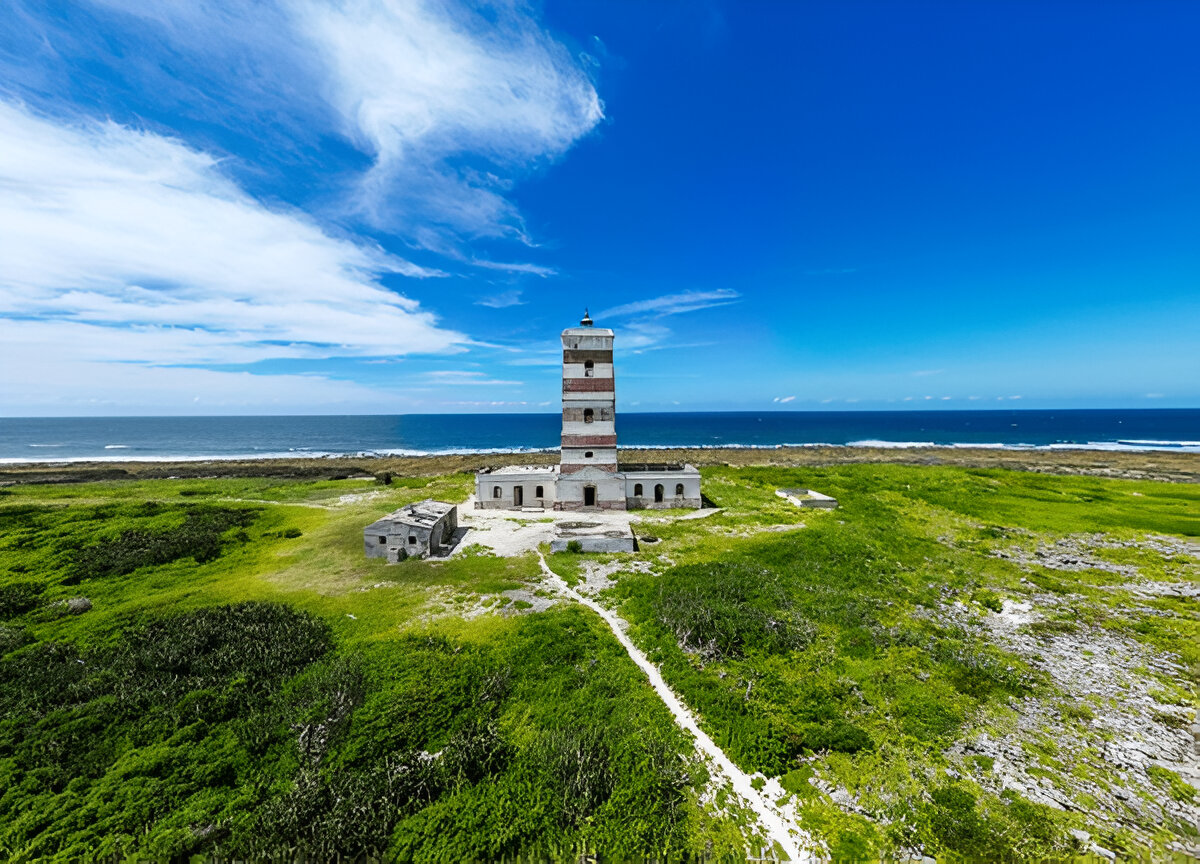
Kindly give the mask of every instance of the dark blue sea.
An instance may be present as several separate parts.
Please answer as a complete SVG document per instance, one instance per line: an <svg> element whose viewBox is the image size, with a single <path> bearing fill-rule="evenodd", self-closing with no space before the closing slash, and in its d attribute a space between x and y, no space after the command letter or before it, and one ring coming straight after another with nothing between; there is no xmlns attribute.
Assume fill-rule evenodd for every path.
<svg viewBox="0 0 1200 864"><path fill-rule="evenodd" d="M0 418L0 462L87 460L182 460L379 454L396 455L548 449L558 447L559 414L491 414L477 415L56 418ZM973 411L622 413L618 418L619 441L622 447L769 447L805 445L881 446L979 446L1013 448L1162 449L1200 453L1200 409L1159 410L1071 410Z"/></svg>

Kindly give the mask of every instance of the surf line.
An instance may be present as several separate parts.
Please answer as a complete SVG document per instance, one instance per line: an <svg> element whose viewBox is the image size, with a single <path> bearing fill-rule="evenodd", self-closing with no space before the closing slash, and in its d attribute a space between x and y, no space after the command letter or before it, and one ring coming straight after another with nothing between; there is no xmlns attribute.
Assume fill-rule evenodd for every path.
<svg viewBox="0 0 1200 864"><path fill-rule="evenodd" d="M625 632L626 622L614 613L576 591L549 567L541 551L536 550L541 571L559 592L589 608L602 618L633 661L646 675L656 693L666 706L679 727L692 735L696 747L714 763L730 782L734 790L753 810L767 833L768 841L777 844L791 862L815 862L821 859L801 850L794 833L811 843L806 834L798 829L790 829L780 814L752 784L751 777L741 770L701 728L690 710L667 684L659 671L634 644Z"/></svg>

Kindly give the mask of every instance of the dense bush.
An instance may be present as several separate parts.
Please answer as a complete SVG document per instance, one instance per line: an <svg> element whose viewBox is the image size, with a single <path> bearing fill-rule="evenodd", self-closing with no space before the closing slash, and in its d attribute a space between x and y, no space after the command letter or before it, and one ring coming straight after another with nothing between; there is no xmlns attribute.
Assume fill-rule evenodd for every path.
<svg viewBox="0 0 1200 864"><path fill-rule="evenodd" d="M30 645L0 658L0 787L10 791L0 797L0 854L95 856L99 847L116 856L139 847L139 837L173 815L213 818L212 806L222 809L225 795L236 801L239 777L251 760L248 737L240 734L241 725L263 711L287 680L324 655L331 646L328 628L318 619L276 604L244 603L137 621L89 649L55 641ZM179 854L201 843L188 832L160 830L163 845L152 854ZM21 813L39 813L39 819L17 818ZM106 804L115 794L122 806Z"/></svg>
<svg viewBox="0 0 1200 864"><path fill-rule="evenodd" d="M693 780L679 754L687 750L665 713L600 625L578 609L524 618L497 644L479 645L431 635L403 636L372 644L366 653L338 653L322 620L277 604L252 602L136 619L84 645L55 641L19 646L28 637L13 628L13 650L0 661L0 856L88 858L217 856L244 859L360 860L369 857L474 860L600 847L635 856L684 847L687 792Z"/></svg>
<svg viewBox="0 0 1200 864"><path fill-rule="evenodd" d="M257 516L254 510L205 507L188 508L182 525L172 529L151 531L127 530L115 537L79 549L72 557L66 584L73 584L83 580L123 575L145 566L159 565L190 556L198 563L212 561L221 555L223 548L223 534L232 528L249 526Z"/></svg>
<svg viewBox="0 0 1200 864"><path fill-rule="evenodd" d="M0 619L12 618L36 607L44 588L42 583L26 580L0 584Z"/></svg>
<svg viewBox="0 0 1200 864"><path fill-rule="evenodd" d="M747 649L779 653L804 648L816 633L812 623L794 613L789 597L771 572L745 564L716 562L674 568L659 581L652 607L657 620L674 635L681 649L711 661L741 657Z"/></svg>

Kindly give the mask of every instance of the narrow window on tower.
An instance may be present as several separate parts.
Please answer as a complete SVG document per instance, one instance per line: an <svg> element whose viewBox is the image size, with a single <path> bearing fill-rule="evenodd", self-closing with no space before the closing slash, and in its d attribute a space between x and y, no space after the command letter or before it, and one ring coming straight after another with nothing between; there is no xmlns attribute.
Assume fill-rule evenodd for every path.
<svg viewBox="0 0 1200 864"><path fill-rule="evenodd" d="M583 414L583 423L590 423L594 422L594 409L590 408L585 408Z"/></svg>
<svg viewBox="0 0 1200 864"><path fill-rule="evenodd" d="M584 377L593 377L594 373L594 362L590 360L584 362Z"/></svg>
<svg viewBox="0 0 1200 864"><path fill-rule="evenodd" d="M634 497L641 497L643 494L643 485L639 483L640 484L635 484L634 491Z"/></svg>
<svg viewBox="0 0 1200 864"><path fill-rule="evenodd" d="M680 496L684 495L684 485L680 483L676 485L675 492L675 496Z"/></svg>

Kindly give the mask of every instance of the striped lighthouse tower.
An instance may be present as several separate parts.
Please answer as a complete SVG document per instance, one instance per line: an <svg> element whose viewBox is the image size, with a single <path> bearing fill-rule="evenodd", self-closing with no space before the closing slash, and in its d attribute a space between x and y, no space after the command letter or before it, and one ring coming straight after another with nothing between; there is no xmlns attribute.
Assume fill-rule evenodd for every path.
<svg viewBox="0 0 1200 864"><path fill-rule="evenodd" d="M597 328L585 309L585 315L578 326L562 331L563 359L562 387L563 409L560 466L560 475L569 475L591 468L612 473L617 472L617 441L615 425L615 383L613 367L613 350L614 334L611 329ZM605 501L586 502L592 506L605 506ZM622 491L619 505L623 510L624 500Z"/></svg>

